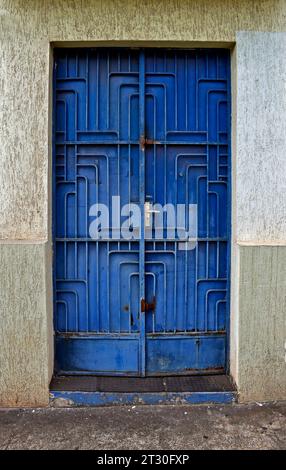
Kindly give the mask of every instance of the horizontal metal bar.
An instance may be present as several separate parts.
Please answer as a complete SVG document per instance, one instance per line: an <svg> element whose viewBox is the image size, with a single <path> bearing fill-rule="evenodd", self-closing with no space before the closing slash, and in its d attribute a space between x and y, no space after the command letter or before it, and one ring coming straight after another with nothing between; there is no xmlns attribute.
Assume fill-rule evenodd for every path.
<svg viewBox="0 0 286 470"><path fill-rule="evenodd" d="M96 239L88 238L56 238L55 241L58 242L94 242L92 243L99 242L110 242L108 243L117 242L134 243L139 242L139 239L133 239L115 238L117 239L109 238ZM165 238L156 239L154 238L145 238L145 242L162 242L185 243L190 241L205 242L228 242L228 239L225 237L219 237L217 238L203 238L191 239Z"/></svg>
<svg viewBox="0 0 286 470"><path fill-rule="evenodd" d="M83 332L78 332L62 333L56 332L56 336L61 337L72 339L112 339L138 339L139 337L139 333L118 332L111 333ZM173 339L180 339L188 337L193 337L202 338L212 336L216 337L226 335L226 331L225 330L221 331L211 331L203 332L199 331L185 332L177 332L169 331L171 332L153 333L145 333L151 339L155 338L166 339L172 338Z"/></svg>
<svg viewBox="0 0 286 470"><path fill-rule="evenodd" d="M56 145L65 145L63 144L80 146L83 145L90 145L94 146L99 145L107 145L111 146L120 145L136 145L140 146L141 145L139 141L117 140L108 140L104 141L104 140L97 141L95 140L91 141L75 140L77 141L71 140L62 140L56 142ZM227 142L209 141L200 141L196 142L192 141L188 142L189 141L175 141L157 140L150 143L144 144L149 146L156 145L173 145L171 146L177 145L184 146L189 145L194 146L194 145L198 146L207 145L217 145L217 146L221 145L225 146L229 144Z"/></svg>

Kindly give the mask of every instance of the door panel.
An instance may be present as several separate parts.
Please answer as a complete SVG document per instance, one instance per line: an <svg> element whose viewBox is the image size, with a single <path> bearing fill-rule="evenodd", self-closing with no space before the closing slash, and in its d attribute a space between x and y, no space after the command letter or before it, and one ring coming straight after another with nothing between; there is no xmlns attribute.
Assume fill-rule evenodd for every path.
<svg viewBox="0 0 286 470"><path fill-rule="evenodd" d="M146 369L148 374L185 373L198 372L204 370L222 371L225 367L226 355L227 246L228 226L227 213L228 117L228 53L224 51L157 51L146 51L146 193L153 204L173 204L195 204L197 208L198 240L194 249L183 249L177 233L167 233L166 218L163 223L162 240L157 240L152 232L152 242L146 242L146 295L149 302L153 302L154 308L147 314L146 321L147 340Z"/></svg>
<svg viewBox="0 0 286 470"><path fill-rule="evenodd" d="M54 80L54 174L55 300L56 368L59 373L126 375L148 375L223 372L226 366L226 355L228 312L229 170L229 52L224 50L198 51L93 49L67 50L56 50ZM197 242L190 247L180 239L177 231L167 231L167 216L163 217L159 239L146 225L145 202L149 204L195 205L197 212ZM114 199L120 195L120 210L124 205L137 204L141 211L141 224L129 226L130 239L126 240L120 231L121 224L128 219L121 214L112 233ZM103 208L100 215L91 208L100 203L110 211L106 221ZM91 238L91 231L97 232L98 239ZM154 226L155 216L151 212L150 219Z"/></svg>
<svg viewBox="0 0 286 470"><path fill-rule="evenodd" d="M140 288L139 283L139 256L140 240L130 241L123 239L119 230L111 231L113 198L120 195L120 206L139 202L139 57L137 52L127 51L83 50L56 51L55 64L55 169L56 173L55 202L56 207L55 234L56 239L55 268L56 297L55 302L56 356L56 368L62 373L138 374L141 366L139 357L141 332L139 309ZM100 226L96 211L90 209L96 204L100 204L108 209L107 223ZM97 232L98 239L91 239L90 230Z"/></svg>

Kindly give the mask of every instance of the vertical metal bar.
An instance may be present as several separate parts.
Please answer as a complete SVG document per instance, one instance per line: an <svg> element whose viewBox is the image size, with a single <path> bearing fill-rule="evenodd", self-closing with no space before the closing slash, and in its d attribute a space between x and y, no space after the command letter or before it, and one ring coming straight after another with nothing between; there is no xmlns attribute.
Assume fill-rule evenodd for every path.
<svg viewBox="0 0 286 470"><path fill-rule="evenodd" d="M106 126L108 130L110 126L109 120L110 118L109 106L110 102L110 97L109 93L110 89L110 60L109 53L107 53L107 90L106 109L106 118L107 124Z"/></svg>
<svg viewBox="0 0 286 470"><path fill-rule="evenodd" d="M184 311L185 315L184 322L184 330L187 331L188 327L187 329L189 307L188 302L188 258L187 254L188 252L186 248L184 258L185 258L184 262L185 266L185 271L184 294Z"/></svg>
<svg viewBox="0 0 286 470"><path fill-rule="evenodd" d="M86 58L86 76L85 80L86 86L86 122L85 129L88 130L88 124L89 126L88 119L90 113L89 112L89 100L90 102L89 95L89 56L87 51ZM77 57L77 77L78 75L78 54Z"/></svg>
<svg viewBox="0 0 286 470"><path fill-rule="evenodd" d="M56 242L57 232L56 219L57 211L56 184L56 158L57 154L56 147L56 132L57 128L56 117L56 105L57 101L56 96L57 83L56 79L57 61L57 55L55 50L54 53L53 78L52 101L53 108L52 121L52 187L52 225L53 247L53 276L52 280L53 290L53 299L52 297L54 314L53 322L54 330L57 331L58 329L58 321L57 298L57 282L56 284L57 263L58 243Z"/></svg>
<svg viewBox="0 0 286 470"><path fill-rule="evenodd" d="M177 58L177 54L175 54L175 59L174 57L175 63L175 129L178 130L178 75ZM165 95L165 99L166 101L166 97Z"/></svg>
<svg viewBox="0 0 286 470"><path fill-rule="evenodd" d="M231 250L232 242L231 244L232 236L231 211L232 203L232 167L231 136L231 125L232 127L231 115L232 111L231 106L231 66L230 53L228 50L227 61L227 108L228 112L227 133L227 155L228 159L227 161L228 165L227 170L227 202L227 250L227 284L226 307L226 372L229 373L230 365L230 345L229 341L230 337L230 302L231 280Z"/></svg>
<svg viewBox="0 0 286 470"><path fill-rule="evenodd" d="M177 247L178 245L175 240L174 247L175 254L174 257L174 321L173 330L175 334L178 328L177 321Z"/></svg>
<svg viewBox="0 0 286 470"><path fill-rule="evenodd" d="M87 241L85 244L85 281L84 285L85 285L86 305L86 331L88 332L90 328L90 320L89 309L90 311L89 304L89 269L88 265L89 261L89 244Z"/></svg>
<svg viewBox="0 0 286 470"><path fill-rule="evenodd" d="M110 244L108 240L106 243L106 268L107 266L106 275L106 281L107 301L107 310L106 308L107 313L108 331L109 333L112 332L111 325L111 321L110 302Z"/></svg>
<svg viewBox="0 0 286 470"><path fill-rule="evenodd" d="M97 305L95 316L95 328L96 332L100 333L100 288L99 259L99 244L97 240L96 245L96 307Z"/></svg>
<svg viewBox="0 0 286 470"><path fill-rule="evenodd" d="M189 101L188 92L188 54L186 54L185 57L185 113L186 117L185 122L185 129L187 132L188 128L188 99Z"/></svg>
<svg viewBox="0 0 286 470"><path fill-rule="evenodd" d="M140 300L139 310L140 312L140 341L139 348L140 360L139 369L140 375L145 376L146 371L145 356L145 312L141 312L141 301L144 302L145 296L145 223L144 219L145 191L145 145L143 144L145 139L145 57L144 52L142 49L139 54L139 133L140 137L139 158L139 197L141 213L140 241L139 244L139 278Z"/></svg>
<svg viewBox="0 0 286 470"><path fill-rule="evenodd" d="M77 172L78 152L78 147L79 146L75 145L75 156L74 160L75 190L75 211L74 209L75 215L75 226L74 235L76 239L78 236L78 197L77 176ZM75 278L79 277L78 276L78 244L79 243L75 242ZM87 233L86 236L88 236Z"/></svg>
<svg viewBox="0 0 286 470"><path fill-rule="evenodd" d="M97 52L96 65L96 130L100 129L99 128L99 52Z"/></svg>

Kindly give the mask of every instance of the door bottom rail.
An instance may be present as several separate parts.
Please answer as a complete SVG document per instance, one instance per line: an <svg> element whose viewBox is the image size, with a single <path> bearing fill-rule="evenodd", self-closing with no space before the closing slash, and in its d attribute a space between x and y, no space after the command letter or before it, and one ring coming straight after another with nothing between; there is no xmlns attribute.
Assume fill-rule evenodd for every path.
<svg viewBox="0 0 286 470"><path fill-rule="evenodd" d="M226 334L214 334L183 335L179 334L167 335L146 336L145 343L147 354L144 374L142 374L140 364L140 341L138 335L120 336L108 335L82 336L56 335L56 345L55 370L58 375L72 375L76 374L87 375L131 376L182 375L212 373L224 373L226 360Z"/></svg>

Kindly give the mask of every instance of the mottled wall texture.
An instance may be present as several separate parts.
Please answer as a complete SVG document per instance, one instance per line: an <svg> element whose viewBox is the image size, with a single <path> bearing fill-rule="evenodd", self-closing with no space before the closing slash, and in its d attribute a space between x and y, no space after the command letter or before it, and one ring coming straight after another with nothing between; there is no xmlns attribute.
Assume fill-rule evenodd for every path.
<svg viewBox="0 0 286 470"><path fill-rule="evenodd" d="M286 366L285 359L286 327L286 136L285 128L286 114L286 33L260 33L238 32L235 51L235 66L233 72L233 193L232 218L233 244L232 248L231 371L237 382L241 400L265 400L286 398Z"/></svg>
<svg viewBox="0 0 286 470"><path fill-rule="evenodd" d="M231 371L238 385L241 400L286 398L284 347L285 338L286 257L285 176L286 146L284 124L286 120L285 91L285 56L286 6L286 0L179 0L0 0L0 293L0 405L47 405L49 396L48 388L53 366L50 211L51 167L51 81L52 45L141 44L156 46L234 46L232 86L233 94L233 225L231 339Z"/></svg>

